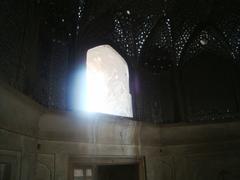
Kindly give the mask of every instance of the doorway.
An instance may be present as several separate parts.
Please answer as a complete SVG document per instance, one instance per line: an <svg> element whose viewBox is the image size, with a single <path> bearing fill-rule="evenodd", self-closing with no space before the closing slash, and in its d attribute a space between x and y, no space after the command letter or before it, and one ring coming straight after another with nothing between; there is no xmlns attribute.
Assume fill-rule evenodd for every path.
<svg viewBox="0 0 240 180"><path fill-rule="evenodd" d="M139 180L139 168L138 164L131 164L127 165L102 165L98 166L97 171L97 180Z"/></svg>
<svg viewBox="0 0 240 180"><path fill-rule="evenodd" d="M121 158L101 158L97 157L99 158L71 158L69 162L70 162L69 167L69 180L145 180L145 172L144 163L143 159Z"/></svg>

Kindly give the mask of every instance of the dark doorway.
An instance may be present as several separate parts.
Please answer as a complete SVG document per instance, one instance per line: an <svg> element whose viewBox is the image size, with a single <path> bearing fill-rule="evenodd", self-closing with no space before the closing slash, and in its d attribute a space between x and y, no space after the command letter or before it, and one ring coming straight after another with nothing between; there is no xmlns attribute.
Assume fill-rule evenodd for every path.
<svg viewBox="0 0 240 180"><path fill-rule="evenodd" d="M145 171L144 158L125 158L103 157L97 157L93 158L85 157L80 157L76 158L70 158L69 165L69 180L145 180Z"/></svg>
<svg viewBox="0 0 240 180"><path fill-rule="evenodd" d="M0 180L10 180L11 178L11 165L7 163L0 163Z"/></svg>
<svg viewBox="0 0 240 180"><path fill-rule="evenodd" d="M131 164L127 165L102 165L98 166L97 171L97 179L100 180L138 180L139 178L139 165L137 164Z"/></svg>

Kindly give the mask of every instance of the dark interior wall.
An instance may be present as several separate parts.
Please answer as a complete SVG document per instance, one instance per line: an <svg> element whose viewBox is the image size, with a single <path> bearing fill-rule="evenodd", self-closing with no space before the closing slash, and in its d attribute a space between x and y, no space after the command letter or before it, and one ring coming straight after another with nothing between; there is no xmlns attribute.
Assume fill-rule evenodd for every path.
<svg viewBox="0 0 240 180"><path fill-rule="evenodd" d="M56 109L65 110L70 108L67 105L68 99L69 81L69 74L72 74L68 67L72 65L71 64L70 59L74 62L74 57L71 57L71 52L74 48L74 43L73 39L76 39L76 32L73 31L73 26L76 26L76 22L75 22L77 15L76 11L78 10L78 3L71 1L61 1L61 3L54 1L41 1L38 7L40 12L39 15L40 19L39 24L39 57L38 72L40 83L38 88L41 89L35 93L37 101L45 106L49 108Z"/></svg>
<svg viewBox="0 0 240 180"><path fill-rule="evenodd" d="M34 1L25 0L21 1L8 0L4 0L0 2L0 23L1 27L0 32L0 74L1 78L17 89L29 95L31 94L33 88L36 84L37 72L37 60L38 26L38 12Z"/></svg>
<svg viewBox="0 0 240 180"><path fill-rule="evenodd" d="M172 71L163 71L160 73L156 74L147 72L143 72L140 76L141 79L140 84L142 102L141 119L142 117L145 121L156 122L154 123L174 122L175 117L173 111L174 113L174 95L173 78Z"/></svg>
<svg viewBox="0 0 240 180"><path fill-rule="evenodd" d="M238 98L239 96L238 85L240 81L239 72L239 68L232 63L231 59L225 57L219 56L209 53L203 53L198 56L194 58L189 62L181 69L181 73L184 98L186 116L189 121L210 120L230 118L233 118L239 114L239 102Z"/></svg>
<svg viewBox="0 0 240 180"><path fill-rule="evenodd" d="M158 73L152 73L148 71L142 71L140 84L141 84L142 111L142 117L147 121L158 123L185 121L210 121L218 119L233 119L239 116L239 84L240 86L239 66L233 63L231 57L220 56L209 52L205 52L193 58L181 68L174 70L162 71Z"/></svg>
<svg viewBox="0 0 240 180"><path fill-rule="evenodd" d="M58 5L53 1L33 1L29 0L19 1L12 0L8 1L1 1L0 23L1 27L0 34L0 78L15 88L27 95L30 96L39 103L47 107L58 109L67 109L66 104L67 104L68 60L70 56L69 44L72 40L74 33L72 33L72 29L74 17L71 15L78 6L72 7L72 4L65 1ZM73 9L69 11L65 9Z"/></svg>

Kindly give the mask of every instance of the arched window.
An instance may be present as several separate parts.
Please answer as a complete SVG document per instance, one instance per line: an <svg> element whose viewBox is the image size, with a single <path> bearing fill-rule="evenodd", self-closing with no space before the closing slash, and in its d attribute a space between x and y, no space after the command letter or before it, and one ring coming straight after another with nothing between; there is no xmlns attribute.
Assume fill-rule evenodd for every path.
<svg viewBox="0 0 240 180"><path fill-rule="evenodd" d="M125 61L111 46L107 45L101 45L88 50L87 53L86 74L87 86L86 105L85 110L92 112L98 112L102 113L115 115L129 117L133 117L132 108L132 103L131 96L129 92L129 75L127 63Z"/></svg>

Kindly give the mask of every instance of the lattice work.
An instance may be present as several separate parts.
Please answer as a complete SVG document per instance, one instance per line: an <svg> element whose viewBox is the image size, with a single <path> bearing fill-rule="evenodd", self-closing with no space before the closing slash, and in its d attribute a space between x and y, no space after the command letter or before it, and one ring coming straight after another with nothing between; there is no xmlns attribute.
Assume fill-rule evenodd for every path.
<svg viewBox="0 0 240 180"><path fill-rule="evenodd" d="M137 27L136 28L135 37L135 41L136 49L138 56L141 54L143 48L145 43L150 35L151 32L154 27L154 26L157 22L158 16L156 15L151 14L144 17L142 17L137 20L139 22L143 22L141 23L139 23Z"/></svg>
<svg viewBox="0 0 240 180"><path fill-rule="evenodd" d="M230 50L227 44L223 41L221 37L218 33L211 29L203 29L200 33L195 36L195 37L188 46L185 51L185 54L182 55L182 63L186 62L191 59L200 54L201 52L206 51L215 53L227 57L231 56Z"/></svg>
<svg viewBox="0 0 240 180"><path fill-rule="evenodd" d="M191 36L191 35L195 29L197 25L193 22L189 21L185 21L187 22L184 22L181 30L180 31L181 33L180 34L175 41L174 46L174 48L176 52L176 64L179 65L180 63L181 58L183 53L183 51L187 44Z"/></svg>
<svg viewBox="0 0 240 180"><path fill-rule="evenodd" d="M120 45L120 47L121 51L125 52L126 55L130 57L135 55L134 49L135 49L134 41L133 28L134 23L135 19L133 19L130 11L125 11L127 12L119 12L114 19L114 29L113 34L115 43Z"/></svg>
<svg viewBox="0 0 240 180"><path fill-rule="evenodd" d="M239 62L240 60L240 16L235 14L233 15L231 15L228 17L223 18L218 24L217 22L217 27L221 30L226 42L230 46L231 50L231 54L233 58L236 62Z"/></svg>
<svg viewBox="0 0 240 180"><path fill-rule="evenodd" d="M144 66L148 66L145 64L153 64L152 69L157 68L153 61L157 64L161 63L158 56L162 55L155 49L160 48L171 49L169 50L164 50L172 53L170 57L174 59L168 60L172 62L174 66L177 66L184 63L184 53L188 54L190 53L197 54L193 52L184 52L190 50L193 51L201 51L202 47L197 45L198 43L193 43L197 37L193 37L196 27L208 25L215 27L217 27L218 34L209 35L210 39L212 35L216 40L213 38L216 47L210 43L211 44L207 46L209 51L214 50L215 53L225 54L229 54L234 60L239 59L239 25L237 18L236 14L233 16L229 13L233 8L228 9L224 15L225 18L219 23L219 16L224 16L215 9L224 7L224 3L217 5L212 1L206 2L198 2L196 4L189 2L182 3L163 1L158 4L159 8L157 14L154 7L150 7L146 14L131 13L131 22L129 26L129 20L122 18L121 30L118 30L121 39L114 35L116 45L120 47L120 49L125 50L130 57L136 54L135 60ZM162 64L159 69L167 69L172 66L164 60ZM129 8L129 12L142 12L138 9L142 7L140 5L135 7ZM132 39L128 39L130 34L134 37L135 47L128 44L132 43ZM119 23L116 28L120 29L120 24L118 20L114 20ZM199 36L197 41L201 42L202 36ZM227 48L227 41L231 49ZM232 24L225 26L226 22ZM223 32L224 36L220 37ZM157 4L152 3L157 7ZM125 32L126 36L122 33ZM237 13L239 11L233 11ZM217 47L218 51L215 51ZM122 14L124 14L123 10Z"/></svg>

